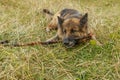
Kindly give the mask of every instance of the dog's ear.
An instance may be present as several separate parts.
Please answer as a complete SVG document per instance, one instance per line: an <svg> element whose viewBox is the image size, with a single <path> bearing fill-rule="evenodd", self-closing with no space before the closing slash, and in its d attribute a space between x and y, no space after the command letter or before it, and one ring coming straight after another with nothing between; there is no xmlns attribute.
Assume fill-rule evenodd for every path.
<svg viewBox="0 0 120 80"><path fill-rule="evenodd" d="M62 35L63 34L63 30L62 25L64 21L64 19L58 16L57 19L58 17L58 33L57 31L58 35Z"/></svg>
<svg viewBox="0 0 120 80"><path fill-rule="evenodd" d="M88 20L88 13L85 13L85 16L84 14L80 20L80 26L83 27L87 24Z"/></svg>
<svg viewBox="0 0 120 80"><path fill-rule="evenodd" d="M60 27L64 21L64 19L58 16L57 19L58 17L58 27Z"/></svg>

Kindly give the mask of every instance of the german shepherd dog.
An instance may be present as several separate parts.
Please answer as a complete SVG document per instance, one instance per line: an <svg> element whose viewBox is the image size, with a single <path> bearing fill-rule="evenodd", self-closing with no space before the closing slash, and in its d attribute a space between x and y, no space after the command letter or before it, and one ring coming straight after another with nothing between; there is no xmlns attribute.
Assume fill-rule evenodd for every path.
<svg viewBox="0 0 120 80"><path fill-rule="evenodd" d="M88 27L88 13L86 13L83 15L78 11L74 9L64 9L60 11L59 11L55 14L51 13L49 10L45 9L43 9L43 12L53 17L52 18L52 19L46 28L46 31L49 31L53 29L57 29L57 32L55 36L47 40L47 42L53 41L56 40L61 39L64 45L69 48L75 46L78 42L79 44L79 39L80 37L84 37L88 35L88 34L92 34L91 37L91 39L95 40L98 45L101 45L100 42L98 42L93 33L93 30L92 29Z"/></svg>

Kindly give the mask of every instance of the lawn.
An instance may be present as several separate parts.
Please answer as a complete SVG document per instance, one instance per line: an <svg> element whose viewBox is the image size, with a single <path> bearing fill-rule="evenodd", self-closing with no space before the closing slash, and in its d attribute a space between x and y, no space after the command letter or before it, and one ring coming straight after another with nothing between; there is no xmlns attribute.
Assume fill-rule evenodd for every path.
<svg viewBox="0 0 120 80"><path fill-rule="evenodd" d="M0 46L0 80L120 80L120 0L0 0L0 41L5 40L10 40L11 45L12 44L17 42L24 43L36 41L44 41L49 38L53 36L56 32L57 31L52 31L48 33L45 30L45 28L49 22L49 20L50 19L46 18L46 15L42 13L42 9L45 8L55 13L59 10L66 8L70 8L75 9L79 11L83 14L87 12L88 12L89 22L88 21L89 27L93 28L96 34L97 39L104 45L102 47L98 46L92 41L83 45L82 44L73 48L69 49L66 49L61 43L50 45L41 45L22 47L5 47L1 45Z"/></svg>

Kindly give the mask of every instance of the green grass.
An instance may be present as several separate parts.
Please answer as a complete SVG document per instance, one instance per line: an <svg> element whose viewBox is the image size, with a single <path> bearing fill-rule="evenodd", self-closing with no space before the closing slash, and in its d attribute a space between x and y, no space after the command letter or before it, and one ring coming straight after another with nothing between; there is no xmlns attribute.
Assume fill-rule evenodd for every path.
<svg viewBox="0 0 120 80"><path fill-rule="evenodd" d="M0 44L0 80L120 80L120 5L120 1L118 0L0 0L0 40L7 40L5 39L11 40L11 43L18 42L25 43L35 41L43 41L53 36L55 32L55 31L48 33L45 32L45 27L49 21L47 19L43 13L40 11L44 8L46 8L54 12L56 12L64 8L71 8L79 10L82 14L88 12L89 18L89 27L92 27L95 31L97 39L104 45L101 47L94 44L94 42L91 42L91 44L80 45L72 49L67 49L61 44L57 44L46 46L38 45L40 46L26 47L21 47L17 48L13 47L4 47Z"/></svg>

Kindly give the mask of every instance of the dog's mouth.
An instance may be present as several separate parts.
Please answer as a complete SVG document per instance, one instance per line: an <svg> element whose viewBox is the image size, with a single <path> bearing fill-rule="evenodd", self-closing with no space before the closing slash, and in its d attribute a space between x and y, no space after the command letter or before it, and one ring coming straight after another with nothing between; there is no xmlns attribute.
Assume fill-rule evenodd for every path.
<svg viewBox="0 0 120 80"><path fill-rule="evenodd" d="M73 48L71 47L75 46L75 43L71 42L67 45L65 45L65 47L69 48Z"/></svg>
<svg viewBox="0 0 120 80"><path fill-rule="evenodd" d="M70 41L70 42L66 44L64 42L64 44L66 48L70 48L74 47L77 43L76 41Z"/></svg>
<svg viewBox="0 0 120 80"><path fill-rule="evenodd" d="M74 39L65 41L63 41L63 43L67 48L71 48L80 43L84 43L90 40L91 39L91 35L89 34L86 36L78 37Z"/></svg>

